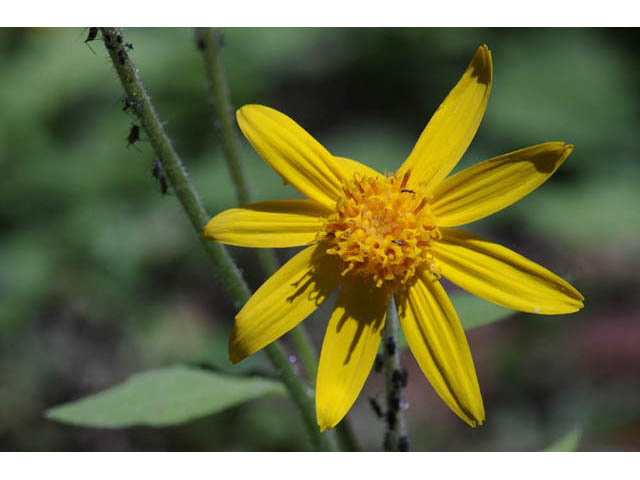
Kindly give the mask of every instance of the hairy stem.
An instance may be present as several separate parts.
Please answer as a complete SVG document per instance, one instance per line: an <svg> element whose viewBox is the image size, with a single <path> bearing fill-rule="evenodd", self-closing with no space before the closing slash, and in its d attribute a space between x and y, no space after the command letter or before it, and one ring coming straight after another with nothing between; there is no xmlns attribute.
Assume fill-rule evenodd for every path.
<svg viewBox="0 0 640 480"><path fill-rule="evenodd" d="M228 83L224 68L222 56L222 33L216 28L195 28L195 35L196 45L202 53L207 77L212 96L214 112L216 117L216 124L219 130L229 171L236 190L237 200L240 204L247 204L253 202L253 197L245 165L243 160L233 117L233 110ZM288 334L297 352L308 379L313 383L317 376L317 367L318 357L305 327L301 324L291 330ZM277 259L272 249L257 249L256 254L263 270L266 275L272 275L278 267ZM336 430L337 435L342 449L357 450L349 422L345 419Z"/></svg>
<svg viewBox="0 0 640 480"><path fill-rule="evenodd" d="M408 449L406 422L401 400L401 392L406 383L406 372L402 369L400 361L400 353L397 345L398 317L394 298L390 297L383 334L383 366L385 378L386 399L384 449L388 451L404 451Z"/></svg>
<svg viewBox="0 0 640 480"><path fill-rule="evenodd" d="M251 190L246 169L240 151L240 147L233 117L233 109L227 80L222 59L222 34L217 28L195 28L196 45L203 55L206 73L212 97L216 121L220 134L227 163L236 192L238 203L243 205L253 202ZM317 372L317 357L309 340L308 334L301 324L290 332L291 338L300 357L308 377L311 381L315 380ZM271 275L278 269L278 262L272 249L257 249L256 254L263 270L266 275Z"/></svg>
<svg viewBox="0 0 640 480"><path fill-rule="evenodd" d="M150 142L175 193L197 234L224 287L238 309L250 298L250 291L226 249L220 244L204 241L201 236L202 230L209 218L195 190L179 157L173 147L142 83L138 71L128 55L128 48L121 31L112 27L102 27L101 31L103 41L117 74L126 93L125 106L135 113ZM316 423L313 399L301 379L297 377L283 349L276 341L264 349L301 412L306 426L314 444L318 449L333 450L329 437L320 433Z"/></svg>

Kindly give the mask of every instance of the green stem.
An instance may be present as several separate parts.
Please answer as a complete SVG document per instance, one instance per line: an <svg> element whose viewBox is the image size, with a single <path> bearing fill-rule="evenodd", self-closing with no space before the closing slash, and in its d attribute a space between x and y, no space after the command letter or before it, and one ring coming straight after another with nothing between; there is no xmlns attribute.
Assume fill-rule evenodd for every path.
<svg viewBox="0 0 640 480"><path fill-rule="evenodd" d="M386 405L384 448L389 451L398 451L406 449L407 441L407 432L405 415L401 406L402 374L400 359L400 353L397 345L398 315L393 295L389 300L383 335L383 365L385 377Z"/></svg>
<svg viewBox="0 0 640 480"><path fill-rule="evenodd" d="M345 417L335 428L336 434L341 451L356 452L360 450L354 433L353 431L352 424L349 420L349 417Z"/></svg>
<svg viewBox="0 0 640 480"><path fill-rule="evenodd" d="M222 33L216 28L195 28L196 47L202 52L208 81L212 96L214 110L222 141L224 151L231 177L236 189L237 199L240 204L247 204L253 201L253 197L245 167L240 151L240 147L233 117L233 109L222 57ZM317 376L317 369L318 357L306 328L301 324L289 332L289 336L300 359L308 379L313 383ZM343 450L358 450L348 419L344 419L335 430ZM278 267L278 262L272 249L257 249L258 259L266 275L272 275Z"/></svg>
<svg viewBox="0 0 640 480"><path fill-rule="evenodd" d="M241 153L232 113L233 109L227 80L222 59L222 34L217 28L195 28L196 45L202 52L207 76L212 95L214 109L222 140L224 151L231 177L236 189L237 199L240 204L247 204L253 201L252 194ZM317 355L312 346L308 332L300 325L290 332L291 339L300 358L308 378L313 382L317 375ZM258 259L265 274L272 275L278 268L277 260L272 249L256 249Z"/></svg>
<svg viewBox="0 0 640 480"><path fill-rule="evenodd" d="M101 30L104 43L126 94L126 101L141 123L176 195L199 237L209 217L198 197L196 192L179 157L173 147L143 85L138 72L128 55L126 44L120 31L111 27L103 27ZM320 433L315 418L315 410L312 396L307 392L303 382L297 377L282 348L278 343L274 342L264 349L301 412L309 433L316 447L323 450L333 450L329 437ZM250 291L226 249L220 244L205 241L200 237L203 246L229 295L238 309L250 298Z"/></svg>
<svg viewBox="0 0 640 480"><path fill-rule="evenodd" d="M213 105L219 130L221 134L223 147L232 179L236 188L237 198L240 204L250 203L252 197L247 174L240 153L240 149L233 119L233 108L231 104L229 91L222 59L221 34L217 28L196 28L195 32L197 45L203 55L206 72L213 99Z"/></svg>
<svg viewBox="0 0 640 480"><path fill-rule="evenodd" d="M212 101L216 119L216 124L219 129L226 161L235 188L238 204L245 205L251 203L252 196L246 169L240 153L240 148L232 114L233 109L221 55L221 34L218 29L210 28L195 28L196 43L203 55L206 73L212 96ZM277 258L271 249L257 249L256 254L261 265L266 274L271 275L277 270L278 266Z"/></svg>

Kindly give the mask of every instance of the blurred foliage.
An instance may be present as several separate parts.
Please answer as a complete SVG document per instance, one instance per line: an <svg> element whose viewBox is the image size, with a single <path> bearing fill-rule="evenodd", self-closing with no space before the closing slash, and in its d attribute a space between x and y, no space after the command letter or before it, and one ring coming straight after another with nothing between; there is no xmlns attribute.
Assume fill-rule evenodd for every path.
<svg viewBox="0 0 640 480"><path fill-rule="evenodd" d="M576 144L575 152L546 185L508 209L468 228L503 243L571 280L587 298L583 312L568 317L521 315L468 333L487 409L487 425L471 431L438 401L409 354L403 358L411 376L407 395L412 450L539 450L579 424L584 426L580 449L628 450L640 448L639 302L640 234L638 139L640 95L637 30L557 29L224 29L224 58L234 104L261 103L282 110L304 126L333 153L358 159L383 171L394 171L408 154L424 125L464 70L478 45L486 42L493 52L495 82L483 124L459 168L519 148L554 139ZM237 450L306 449L310 447L286 397L257 400L181 426L162 429L138 427L113 432L60 425L43 417L44 410L117 384L136 372L180 363L210 367L229 373L271 373L261 353L231 367L225 352L234 311L220 288L174 196L162 194L151 172L154 158L146 139L128 148L126 139L134 119L123 108L123 95L103 47L94 41L95 55L84 42L86 29L0 29L3 74L0 80L0 305L0 445L7 450ZM211 113L203 66L190 29L128 29L124 32L149 93L211 214L234 205L234 197ZM380 396L382 381L373 374L351 414L363 448L380 449L382 428L368 408L367 396ZM296 197L243 141L256 200ZM251 250L231 250L254 288L263 279ZM332 300L306 321L319 347ZM293 252L278 251L281 261Z"/></svg>
<svg viewBox="0 0 640 480"><path fill-rule="evenodd" d="M576 428L571 431L562 437L545 449L545 451L552 452L569 452L577 450L580 442L581 434L581 428Z"/></svg>

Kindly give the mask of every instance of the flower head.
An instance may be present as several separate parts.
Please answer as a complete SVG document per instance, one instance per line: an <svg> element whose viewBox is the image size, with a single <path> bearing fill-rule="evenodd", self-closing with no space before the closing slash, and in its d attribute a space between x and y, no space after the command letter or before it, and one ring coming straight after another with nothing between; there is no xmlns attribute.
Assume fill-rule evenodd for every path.
<svg viewBox="0 0 640 480"><path fill-rule="evenodd" d="M395 296L401 325L411 350L426 377L446 404L471 427L481 424L486 417L469 347L457 315L439 280L442 275L471 293L508 308L539 314L573 313L583 307L583 298L575 288L551 272L504 247L454 227L473 222L505 208L534 190L550 177L574 148L561 142L544 143L487 160L447 178L473 139L485 111L492 81L492 58L486 45L479 48L466 71L429 122L408 158L395 174L383 175L353 160L334 156L290 118L266 106L246 105L237 112L238 125L258 153L286 181L308 199L261 202L225 211L214 217L203 230L204 238L234 245L252 247L305 247L261 286L239 312L229 342L229 356L234 363L263 348L307 318L337 287L340 291L325 334L316 383L316 410L320 429L332 428L342 419L356 399L372 367L380 343L389 297Z"/></svg>

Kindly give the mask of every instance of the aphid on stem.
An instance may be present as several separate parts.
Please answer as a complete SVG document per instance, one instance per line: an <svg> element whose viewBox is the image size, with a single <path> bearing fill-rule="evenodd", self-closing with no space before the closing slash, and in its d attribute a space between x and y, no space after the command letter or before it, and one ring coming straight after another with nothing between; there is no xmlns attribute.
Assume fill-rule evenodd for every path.
<svg viewBox="0 0 640 480"><path fill-rule="evenodd" d="M140 137L140 128L137 124L133 124L130 130L129 134L127 138L128 146L130 146L139 141Z"/></svg>
<svg viewBox="0 0 640 480"><path fill-rule="evenodd" d="M389 355L394 355L396 350L396 345L395 341L393 337L388 337L385 344L385 347Z"/></svg>
<svg viewBox="0 0 640 480"><path fill-rule="evenodd" d="M392 374L392 381L396 389L397 388L405 388L408 383L408 371L404 368L401 370L394 370Z"/></svg>
<svg viewBox="0 0 640 480"><path fill-rule="evenodd" d="M374 370L376 373L380 373L382 371L383 367L383 359L381 354L378 354L375 359L374 364Z"/></svg>
<svg viewBox="0 0 640 480"><path fill-rule="evenodd" d="M93 41L96 39L98 31L98 27L89 27L89 32L84 42L92 52L95 56L95 52L93 49L89 44L89 42Z"/></svg>
<svg viewBox="0 0 640 480"><path fill-rule="evenodd" d="M372 409L374 413L378 419L383 419L384 415L382 408L378 401L374 398L373 397L369 397L369 402Z"/></svg>
<svg viewBox="0 0 640 480"><path fill-rule="evenodd" d="M153 176L159 181L161 192L162 195L165 195L168 191L168 183L165 175L160 161L156 160L153 167L152 172Z"/></svg>
<svg viewBox="0 0 640 480"><path fill-rule="evenodd" d="M108 33L104 33L104 30L103 33L103 38L105 45L107 49L112 50L114 49L113 40L110 34Z"/></svg>
<svg viewBox="0 0 640 480"><path fill-rule="evenodd" d="M121 33L118 33L116 37L117 42L120 44L124 44L125 47L131 50L133 49L133 45L131 43L125 42L124 43L123 37Z"/></svg>
<svg viewBox="0 0 640 480"><path fill-rule="evenodd" d="M123 111L127 111L129 108L133 107L137 110L142 110L142 103L138 101L133 101L128 98L130 97L125 97L124 100L124 104Z"/></svg>

